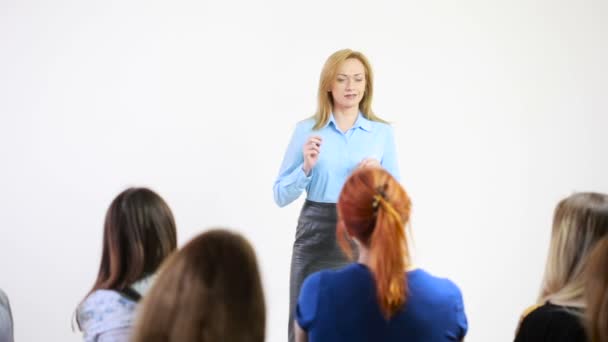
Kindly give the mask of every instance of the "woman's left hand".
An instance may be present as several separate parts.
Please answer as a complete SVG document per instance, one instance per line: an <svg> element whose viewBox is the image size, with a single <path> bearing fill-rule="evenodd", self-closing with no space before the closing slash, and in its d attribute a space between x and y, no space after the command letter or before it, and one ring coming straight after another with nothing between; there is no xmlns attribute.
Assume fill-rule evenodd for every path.
<svg viewBox="0 0 608 342"><path fill-rule="evenodd" d="M360 168L373 167L377 168L381 168L382 167L380 163L377 159L373 158L364 158L358 165L357 167Z"/></svg>

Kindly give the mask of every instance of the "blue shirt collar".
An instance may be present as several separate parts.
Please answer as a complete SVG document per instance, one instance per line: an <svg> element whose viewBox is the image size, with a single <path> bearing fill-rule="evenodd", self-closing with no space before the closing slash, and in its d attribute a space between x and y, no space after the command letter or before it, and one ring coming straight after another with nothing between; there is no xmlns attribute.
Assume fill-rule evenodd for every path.
<svg viewBox="0 0 608 342"><path fill-rule="evenodd" d="M367 119L360 111L357 118L352 128L360 128L366 131L371 132L372 130L372 124L371 120ZM337 124L335 120L333 112L332 112L328 121L326 125L324 126L326 127L331 123L333 124L335 128L338 128Z"/></svg>

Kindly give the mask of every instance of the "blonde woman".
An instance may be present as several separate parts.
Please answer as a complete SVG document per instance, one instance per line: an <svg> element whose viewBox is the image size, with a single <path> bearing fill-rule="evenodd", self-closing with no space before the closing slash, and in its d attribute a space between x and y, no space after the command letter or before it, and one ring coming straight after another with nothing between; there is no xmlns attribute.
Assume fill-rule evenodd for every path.
<svg viewBox="0 0 608 342"><path fill-rule="evenodd" d="M314 116L297 124L281 165L280 171L273 188L275 202L282 207L294 201L306 190L306 200L299 217L293 249L290 277L289 342L294 341L293 328L293 312L303 280L310 274L316 271L344 266L348 261L336 244L336 203L341 189L346 179L355 169L365 167L383 167L399 180L399 173L392 127L375 115L372 109L373 75L369 61L361 52L345 49L336 52L329 57L322 70L318 90L318 108Z"/></svg>
<svg viewBox="0 0 608 342"><path fill-rule="evenodd" d="M549 252L540 296L537 305L527 310L523 316L515 338L516 342L531 341L586 341L583 319L587 305L585 299L585 284L587 280L586 266L589 261L590 250L603 238L608 237L608 195L596 193L576 193L561 201L555 209Z"/></svg>

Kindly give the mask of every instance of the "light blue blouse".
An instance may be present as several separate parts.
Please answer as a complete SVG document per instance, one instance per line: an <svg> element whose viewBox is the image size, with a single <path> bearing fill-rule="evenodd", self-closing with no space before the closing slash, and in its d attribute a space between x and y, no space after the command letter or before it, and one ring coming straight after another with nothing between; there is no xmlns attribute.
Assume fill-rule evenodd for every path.
<svg viewBox="0 0 608 342"><path fill-rule="evenodd" d="M395 146L393 129L390 125L369 120L360 113L352 128L345 132L340 131L332 114L327 124L316 132L312 129L315 123L314 118L310 118L297 124L282 163L279 174L274 184L274 199L277 204L282 207L294 201L306 190L308 199L315 202L336 203L343 185L348 177L362 160L366 158L373 158L378 160L384 168L398 180L400 179ZM308 178L302 169L304 163L302 149L305 142L311 135L318 135L322 137L322 144L320 150L319 159Z"/></svg>

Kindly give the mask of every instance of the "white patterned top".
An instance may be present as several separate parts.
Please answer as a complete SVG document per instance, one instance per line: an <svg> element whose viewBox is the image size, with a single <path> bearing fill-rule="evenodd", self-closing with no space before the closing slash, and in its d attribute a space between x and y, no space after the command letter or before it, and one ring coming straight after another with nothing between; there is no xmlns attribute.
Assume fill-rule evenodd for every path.
<svg viewBox="0 0 608 342"><path fill-rule="evenodd" d="M78 309L77 316L78 321L83 332L84 341L89 342L128 342L135 319L137 303L120 294L121 293L111 290L96 290L88 296ZM143 296L152 283L153 277L151 275L135 283L130 287Z"/></svg>

